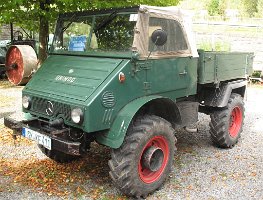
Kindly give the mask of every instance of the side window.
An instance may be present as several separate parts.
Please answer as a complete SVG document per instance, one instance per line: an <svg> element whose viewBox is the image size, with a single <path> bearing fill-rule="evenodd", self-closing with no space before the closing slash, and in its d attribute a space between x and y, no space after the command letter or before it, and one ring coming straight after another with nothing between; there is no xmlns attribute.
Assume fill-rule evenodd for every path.
<svg viewBox="0 0 263 200"><path fill-rule="evenodd" d="M175 52L188 49L187 45L182 29L180 25L176 20L159 18L151 17L149 20L149 51L157 52L160 51L164 52L168 52L172 51ZM167 34L167 41L165 45L163 46L155 46L151 40L151 36L152 32L157 29L161 29L164 30Z"/></svg>

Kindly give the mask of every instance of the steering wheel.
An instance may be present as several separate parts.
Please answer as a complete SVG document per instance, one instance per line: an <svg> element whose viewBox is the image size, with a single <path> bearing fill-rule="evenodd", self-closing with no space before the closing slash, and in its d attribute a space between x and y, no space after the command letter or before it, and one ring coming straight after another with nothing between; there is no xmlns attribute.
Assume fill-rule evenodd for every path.
<svg viewBox="0 0 263 200"><path fill-rule="evenodd" d="M23 40L23 33L21 31L17 30L18 31L15 31L13 35L14 39L14 40L18 40L19 41Z"/></svg>

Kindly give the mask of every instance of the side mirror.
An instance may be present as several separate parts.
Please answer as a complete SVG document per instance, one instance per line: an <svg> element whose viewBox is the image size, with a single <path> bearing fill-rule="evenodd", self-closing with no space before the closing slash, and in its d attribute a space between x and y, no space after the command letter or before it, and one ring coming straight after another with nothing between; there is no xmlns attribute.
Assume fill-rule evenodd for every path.
<svg viewBox="0 0 263 200"><path fill-rule="evenodd" d="M157 29L152 33L151 38L152 42L156 45L159 46L163 46L167 41L167 34L164 30L160 29Z"/></svg>

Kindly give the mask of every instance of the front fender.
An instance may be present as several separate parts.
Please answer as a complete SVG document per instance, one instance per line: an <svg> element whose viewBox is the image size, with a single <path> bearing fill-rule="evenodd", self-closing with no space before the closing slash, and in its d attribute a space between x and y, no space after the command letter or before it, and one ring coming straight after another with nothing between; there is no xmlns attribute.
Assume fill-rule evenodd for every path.
<svg viewBox="0 0 263 200"><path fill-rule="evenodd" d="M164 97L159 96L155 95L157 96L147 96L139 98L134 100L128 104L123 108L121 110L118 114L113 123L109 131L98 134L95 135L96 139L97 142L104 145L108 146L112 148L119 148L123 142L128 128L133 118L142 106L151 101L155 99L159 99Z"/></svg>

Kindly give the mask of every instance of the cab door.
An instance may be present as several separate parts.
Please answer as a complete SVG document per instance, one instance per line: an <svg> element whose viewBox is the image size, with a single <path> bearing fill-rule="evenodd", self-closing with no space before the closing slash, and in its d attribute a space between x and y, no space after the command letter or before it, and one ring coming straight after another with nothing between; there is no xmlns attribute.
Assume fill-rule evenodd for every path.
<svg viewBox="0 0 263 200"><path fill-rule="evenodd" d="M189 64L190 58L186 57L187 58L175 58L167 59L153 60L151 61L152 65L151 66L147 71L147 80L151 86L151 93L161 93L178 90L183 90L187 89L190 80L189 73Z"/></svg>
<svg viewBox="0 0 263 200"><path fill-rule="evenodd" d="M189 52L190 52L188 44L183 29L181 25L177 20L164 18L150 17L149 20L149 42L148 51L151 52L146 76L150 91L151 94L169 93L171 92L176 93L176 97L184 96L192 94L196 92L197 78L197 58L192 58ZM160 30L164 31L167 36L167 40L165 44L159 46L151 39L152 33L156 30Z"/></svg>

